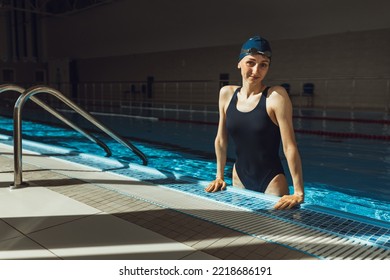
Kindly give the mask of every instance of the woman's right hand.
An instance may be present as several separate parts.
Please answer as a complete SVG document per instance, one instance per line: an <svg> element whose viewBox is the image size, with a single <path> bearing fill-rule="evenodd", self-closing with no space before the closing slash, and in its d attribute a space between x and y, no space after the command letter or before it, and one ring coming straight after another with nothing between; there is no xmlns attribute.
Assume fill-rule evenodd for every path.
<svg viewBox="0 0 390 280"><path fill-rule="evenodd" d="M223 179L219 178L217 178L208 185L205 189L206 192L216 192L220 190L225 190L227 185L225 181Z"/></svg>

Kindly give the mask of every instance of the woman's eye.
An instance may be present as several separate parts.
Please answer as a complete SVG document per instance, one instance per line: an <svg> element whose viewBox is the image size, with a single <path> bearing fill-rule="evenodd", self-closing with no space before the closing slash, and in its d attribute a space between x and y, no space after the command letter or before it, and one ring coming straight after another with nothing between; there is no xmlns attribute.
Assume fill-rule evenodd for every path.
<svg viewBox="0 0 390 280"><path fill-rule="evenodd" d="M267 68L268 66L268 64L264 63L260 64L260 67L263 68Z"/></svg>

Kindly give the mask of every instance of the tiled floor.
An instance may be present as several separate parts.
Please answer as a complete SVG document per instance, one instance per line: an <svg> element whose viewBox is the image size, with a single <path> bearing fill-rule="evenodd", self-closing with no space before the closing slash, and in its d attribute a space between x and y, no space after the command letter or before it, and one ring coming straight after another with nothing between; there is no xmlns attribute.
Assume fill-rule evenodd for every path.
<svg viewBox="0 0 390 280"><path fill-rule="evenodd" d="M170 196L172 191L140 181L52 158L25 151L23 159L24 181L30 183L28 187L11 190L7 187L13 180L13 162L12 149L8 146L0 144L0 259L218 259L317 259L308 254L274 243L186 214L179 210L160 206L155 203L127 195L123 191L131 188L161 196ZM191 195L183 198L191 202ZM118 189L104 187L113 185Z"/></svg>

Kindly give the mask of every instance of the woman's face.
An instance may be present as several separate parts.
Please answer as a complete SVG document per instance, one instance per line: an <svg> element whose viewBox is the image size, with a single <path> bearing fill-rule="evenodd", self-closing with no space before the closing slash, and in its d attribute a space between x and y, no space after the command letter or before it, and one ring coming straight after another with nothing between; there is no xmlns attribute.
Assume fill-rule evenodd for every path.
<svg viewBox="0 0 390 280"><path fill-rule="evenodd" d="M243 58L238 64L238 68L241 69L241 73L243 80L244 80L250 83L258 83L262 81L265 77L268 71L270 64L270 59L267 57L260 54L255 54L251 55L248 55Z"/></svg>

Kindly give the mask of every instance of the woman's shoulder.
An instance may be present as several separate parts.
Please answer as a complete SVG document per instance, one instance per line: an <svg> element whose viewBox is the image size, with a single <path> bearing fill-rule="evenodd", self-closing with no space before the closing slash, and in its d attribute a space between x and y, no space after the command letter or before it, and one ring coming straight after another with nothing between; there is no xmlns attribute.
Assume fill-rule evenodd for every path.
<svg viewBox="0 0 390 280"><path fill-rule="evenodd" d="M285 88L277 85L278 86L273 86L269 88L268 95L268 99L267 103L270 109L275 110L286 110L292 106L291 101L287 92Z"/></svg>
<svg viewBox="0 0 390 280"><path fill-rule="evenodd" d="M226 111L228 106L229 105L234 93L237 89L240 86L229 85L225 85L227 86L223 86L220 90L219 99L219 106L223 106L220 108L224 108L224 111Z"/></svg>
<svg viewBox="0 0 390 280"><path fill-rule="evenodd" d="M277 85L275 86L270 86L268 92L268 97L271 99L281 100L284 99L289 98L288 94L285 88L281 86Z"/></svg>
<svg viewBox="0 0 390 280"><path fill-rule="evenodd" d="M270 94L275 93L275 95L283 95L281 96L287 95L287 92L285 88L279 85L273 85L275 86L270 86L269 88L269 92Z"/></svg>
<svg viewBox="0 0 390 280"><path fill-rule="evenodd" d="M220 97L231 97L234 93L240 86L234 85L225 85L227 86L223 86L220 90Z"/></svg>

